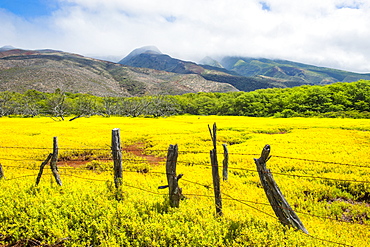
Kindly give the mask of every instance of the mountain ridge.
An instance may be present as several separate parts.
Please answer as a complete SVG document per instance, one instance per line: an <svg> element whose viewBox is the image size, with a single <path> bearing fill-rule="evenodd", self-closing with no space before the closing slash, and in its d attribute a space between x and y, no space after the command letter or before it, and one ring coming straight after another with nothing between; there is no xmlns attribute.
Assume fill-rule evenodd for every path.
<svg viewBox="0 0 370 247"><path fill-rule="evenodd" d="M184 74L192 73L200 75L207 80L217 81L217 82L230 84L242 91L252 91L257 89L275 87L290 87L304 85L322 85L346 81L350 82L362 79L370 79L370 74L362 74L309 65L285 60L231 56L222 57L219 62L211 57L206 57L198 64L173 58L169 55L141 49L142 53L138 52L134 55L131 54L118 62L125 65L143 68L148 68ZM141 50L137 48L135 51Z"/></svg>
<svg viewBox="0 0 370 247"><path fill-rule="evenodd" d="M86 57L81 55L58 51L50 50L27 50L16 49L0 52L0 91L8 91L23 92L27 90L33 89L44 92L53 92L58 88L63 91L75 93L87 93L99 96L133 96L167 94L179 94L201 92L219 92L238 91L233 86L207 80L200 76L195 74L191 74L185 75L149 69L124 66L120 64Z"/></svg>
<svg viewBox="0 0 370 247"><path fill-rule="evenodd" d="M26 50L15 48L11 46L0 47L0 91L7 90L21 92L29 89L33 89L45 92L53 92L56 88L74 93L88 93L100 96L133 96L206 92L254 91L258 89L280 87L278 88L292 87L304 85L321 85L344 81L350 82L362 79L370 79L370 74L363 74L321 67L300 63L285 60L234 56L223 57L218 61L208 56L199 64L193 62L177 59L162 53L156 46L147 46L135 49L117 63L52 49Z"/></svg>
<svg viewBox="0 0 370 247"><path fill-rule="evenodd" d="M283 79L300 81L305 84L329 84L337 82L348 82L357 81L361 79L370 79L370 73L356 73L335 69L305 64L286 60L276 59L258 58L234 56L227 56L222 58L220 63L227 69L235 72L243 76L265 76Z"/></svg>

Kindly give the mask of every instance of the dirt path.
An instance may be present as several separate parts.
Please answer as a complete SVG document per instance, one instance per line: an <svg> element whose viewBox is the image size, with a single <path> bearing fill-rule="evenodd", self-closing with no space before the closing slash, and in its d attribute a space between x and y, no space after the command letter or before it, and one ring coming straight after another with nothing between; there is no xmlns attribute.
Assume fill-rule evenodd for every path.
<svg viewBox="0 0 370 247"><path fill-rule="evenodd" d="M144 143L134 143L136 144L126 146L122 148L122 151L133 154L136 156L141 157L147 160L148 163L155 165L159 165L159 162L163 162L167 159L163 157L159 157L152 155L148 155L144 153L144 149L145 145ZM61 166L67 166L76 168L84 165L92 161L88 158L90 157L85 157L83 158L87 160L72 160L74 159L60 161L57 163ZM103 159L106 160L111 160L109 159ZM98 160L100 159L95 159Z"/></svg>
<svg viewBox="0 0 370 247"><path fill-rule="evenodd" d="M162 162L166 160L166 158L162 157L156 157L158 156L144 154L144 143L135 143L137 144L130 145L122 148L122 150L126 152L131 153L139 157L145 158L149 163L155 165L159 165L159 162Z"/></svg>

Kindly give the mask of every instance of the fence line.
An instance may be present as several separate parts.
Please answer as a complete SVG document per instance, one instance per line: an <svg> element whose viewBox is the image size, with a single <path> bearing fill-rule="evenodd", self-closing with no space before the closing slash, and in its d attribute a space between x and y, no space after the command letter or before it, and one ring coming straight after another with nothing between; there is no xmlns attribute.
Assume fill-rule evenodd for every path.
<svg viewBox="0 0 370 247"><path fill-rule="evenodd" d="M303 212L297 211L295 209L295 212L302 214L319 218L328 219L330 220L342 222L356 224L365 225L369 225L364 223L350 222L343 220L331 218L330 217L320 216ZM223 192L221 193L233 199L231 200L237 201L241 203L246 202L244 203L249 203L258 204L266 206L270 206L270 204L268 203L257 202L245 200L237 199ZM207 185L201 184L197 182L189 181L190 180L181 179L184 181L202 186L208 189L211 186ZM283 209L292 210L287 208L281 207Z"/></svg>
<svg viewBox="0 0 370 247"><path fill-rule="evenodd" d="M291 174L275 172L267 172L272 174L296 177L329 180L350 182L365 183L370 183L370 181L363 181L342 179L330 178L306 175ZM271 217L276 218L275 216L264 211L249 204L264 205L270 205L266 203L253 202L245 200L240 200L233 197L225 193L220 193L228 197L223 200L230 200L235 201L242 204ZM348 164L342 163L323 161L313 160L301 158L297 158L281 156L274 156L274 157L305 161L308 162L318 162L330 164L342 165L356 167L366 168L370 168L370 167L366 166ZM335 219L328 217L313 215L308 213L300 212L296 212L303 214L324 219L353 224L358 224L368 226L368 224L355 222L351 222L342 220ZM168 195L166 194L160 193L131 185L124 181L123 185L129 187L147 192L148 193L164 196ZM62 175L93 181L106 182L107 179L102 180L102 179L87 178L70 174L64 174ZM310 237L322 241L336 244L345 246L349 246L349 245L329 240L318 238L307 233L306 234ZM80 149L58 148L61 150L68 150L79 151L77 150L91 151L98 150L111 151L111 149ZM182 181L195 184L202 186L207 189L211 189L211 186L188 180L182 179ZM67 161L86 161L88 162L94 160L112 160L111 158L107 159L103 158L94 158L91 160L60 160L60 162ZM28 149L49 150L52 148L42 148L20 147L0 147L1 148L15 148ZM229 167L230 170L238 170L251 171L256 172L255 170L249 169L239 168L233 167ZM194 196L214 198L214 196L201 195L193 194L182 194L188 196ZM33 174L31 175L26 175L14 178L6 179L7 180L14 180L27 177L36 176ZM135 162L150 163L148 160L142 160L140 161L132 159L126 159L126 161ZM208 152L200 152L184 151L178 153L201 153L208 154ZM156 173L160 174L173 175L168 173L156 172L152 172L148 171L147 173ZM137 149L126 149L123 151L137 151ZM233 154L236 155L258 155L256 154ZM149 150L154 151L166 152L164 150ZM52 175L52 173L47 173L44 175ZM133 171L128 171L122 170L125 172L135 172ZM16 167L14 166L5 166L3 167ZM161 162L157 161L152 163L159 163ZM212 165L207 165L207 167L212 167ZM25 160L34 160L32 159L22 159ZM23 161L21 160L12 160L14 161ZM11 160L13 159L6 159Z"/></svg>
<svg viewBox="0 0 370 247"><path fill-rule="evenodd" d="M366 184L370 184L370 181L362 180L354 180L346 179L332 178L316 176L308 175L293 174L276 172L270 172L271 174L276 175L288 176L292 177L307 178L314 179L327 180L343 182L360 183ZM150 162L145 160L123 159L122 160L122 161L126 161L140 163L146 164L147 163L162 163L160 162ZM230 167L229 166L229 170L239 170L251 172L257 172L256 170L244 168ZM17 166L3 165L3 167L22 168L22 169L35 170L39 170L39 168L33 168L23 167ZM58 169L67 169L69 170L74 168L72 168L59 166ZM203 164L201 165L196 165L199 166L210 167L213 165L207 165ZM82 160L83 161L90 162L94 160L92 160ZM132 172L129 170L122 170L125 172ZM97 159L94 161L99 161L102 159ZM76 161L76 160L71 160L71 162ZM58 161L62 163L65 161ZM35 160L38 161L44 161L42 160ZM17 161L19 160L15 160L13 161ZM178 162L181 163L183 162ZM135 171L138 172L140 171Z"/></svg>
<svg viewBox="0 0 370 247"><path fill-rule="evenodd" d="M276 218L276 217L267 213L248 204L248 203L253 204L267 206L271 205L268 203L252 201L240 199L237 199L223 192L221 193L230 198L224 198L224 200L230 200L235 201L252 208L263 213ZM345 223L352 224L357 224L365 226L370 226L369 224L357 222L352 222L339 219L330 218L330 217L321 216L295 210L297 213L318 218ZM66 173L62 175L91 181L106 182L110 179L98 179L79 176L74 175ZM123 185L129 187L144 191L153 194L167 196L167 194L149 190L141 187L137 187L124 182ZM208 185L197 182L192 181L182 178L181 181L183 181L201 186L207 189L211 189L211 185ZM184 196L193 196L200 197L215 198L211 195L207 195L193 194L185 193ZM31 175L20 176L14 178L6 179L7 181L21 179L21 178L37 176L37 174L33 174ZM162 172L148 172L151 173L155 173L165 175L168 173ZM43 175L54 175L51 173L46 173ZM130 172L139 173L134 171L123 171L126 172ZM291 209L280 207L284 209L291 210Z"/></svg>
<svg viewBox="0 0 370 247"><path fill-rule="evenodd" d="M231 200L236 201L253 209L271 217L275 219L277 219L277 217L271 214L265 212L244 202L243 200L236 199L227 194L223 193L221 194L228 196ZM152 194L163 196L167 196L167 194L161 193L156 192L139 187L127 184L127 182L124 182L124 186L130 187L139 190ZM347 246L352 246L346 244L330 240L320 238L310 235L312 234L307 234L303 232L299 231L301 233L305 235L306 236L319 240L323 242L333 243L338 245ZM311 216L327 219L351 224L356 224L355 222L351 222L333 219L332 218L313 215L306 213L302 213ZM185 196L194 196L201 197L214 198L214 196L201 195L197 194L182 194ZM262 205L270 206L271 205L266 203ZM263 204L261 203L252 202L250 203L259 204ZM369 226L366 224L360 224L362 225ZM224 198L224 200L228 200L228 198ZM191 182L194 183L199 184L196 182ZM297 212L300 213L302 212Z"/></svg>
<svg viewBox="0 0 370 247"><path fill-rule="evenodd" d="M306 175L293 174L274 172L267 172L275 175L279 175L296 177L309 178L327 180L341 181L348 182L353 182L366 183L370 183L370 181L351 180L344 179L340 179L323 177ZM247 171L256 172L256 171L251 169L237 168L229 167L230 170L243 170ZM267 173L266 171L265 173Z"/></svg>
<svg viewBox="0 0 370 247"><path fill-rule="evenodd" d="M255 204L259 205L270 206L270 204L268 203L258 202L245 200L237 199L223 192L222 193L222 194L230 198L224 198L224 200L230 200L238 202L270 216L274 218L276 218L276 216L267 213L248 204L247 203ZM316 215L299 211L295 211L295 212L309 216L325 219L333 221L337 221L343 223L353 224L357 224L365 226L370 226L369 224L362 223L356 222L352 222L339 219L336 219L328 217ZM139 187L131 185L130 185L126 182L125 181L124 186L125 186L140 190L148 193L153 194L164 196L168 195L164 193L160 193ZM108 180L102 180L98 179L88 178L67 174L65 175L86 180L105 182ZM211 195L207 195L193 194L185 193L184 196L191 196L202 197L213 198L215 197ZM188 180L182 179L180 180L184 181L202 186L210 190L210 186ZM167 174L165 173L160 173L163 174ZM282 209L286 209L288 208L284 208Z"/></svg>
<svg viewBox="0 0 370 247"><path fill-rule="evenodd" d="M276 155L272 155L272 157L282 158L287 159L305 161L319 163L338 165L354 167L365 168L370 168L370 166L360 165L345 163L329 161L317 160L302 158L284 156ZM107 151L111 152L111 149L105 148L88 148L84 149L68 148L58 148L59 150L80 151ZM47 150L51 150L52 148L27 147L18 146L0 146L0 148L7 149L24 149ZM193 151L189 150L187 151L178 151L180 155L181 154L185 154L189 153L194 154L209 154L209 152L203 151ZM230 155L247 156L257 156L260 154L244 153L232 153L232 152L228 154ZM159 150L148 150L146 151L155 152L167 152L167 150L163 150L157 149ZM124 149L123 151L127 152L138 151L138 149ZM11 160L13 159L2 158L1 159ZM21 159L24 160L33 160L31 159ZM107 158L107 160L112 160L111 158ZM84 160L75 160L78 161L86 161ZM220 152L216 154L224 154ZM141 150L144 151L146 150Z"/></svg>
<svg viewBox="0 0 370 247"><path fill-rule="evenodd" d="M230 200L235 201L253 209L270 217L277 219L277 217L253 206L248 204L249 203L260 205L269 206L271 204L259 202L255 202L244 200L237 199L225 193L221 193L228 197L223 200ZM358 224L366 226L370 226L368 224L353 222L335 219L328 217L314 215L307 213L300 212L296 211L298 213L329 220L336 221L344 223L353 224ZM167 193L161 193L154 191L131 185L124 181L123 186L125 186L146 192L151 194L163 196L167 196ZM320 238L301 232L306 236L325 242L332 243L344 246L352 246L345 244L330 240ZM109 180L89 178L74 175L70 174L63 174L64 176L68 176L77 178L85 180L94 181L105 182ZM213 198L215 197L211 195L189 194L182 194L185 196L191 196ZM36 173L31 175L27 175L9 179L7 179L8 181L32 176L36 176ZM204 187L208 188L209 186L200 183L182 179L182 181L190 182L191 183L200 185ZM54 175L51 173L45 173L45 175ZM155 173L160 173L159 171ZM167 174L163 172L162 174Z"/></svg>

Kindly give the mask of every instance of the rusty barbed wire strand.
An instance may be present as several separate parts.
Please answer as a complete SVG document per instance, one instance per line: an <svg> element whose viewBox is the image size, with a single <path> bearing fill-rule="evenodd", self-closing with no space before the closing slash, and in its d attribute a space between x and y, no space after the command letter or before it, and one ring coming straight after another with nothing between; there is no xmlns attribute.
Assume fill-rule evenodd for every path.
<svg viewBox="0 0 370 247"><path fill-rule="evenodd" d="M230 198L223 198L226 200L230 200L238 202L251 208L259 212L267 215L273 218L277 218L275 216L255 207L248 204L249 203L260 205L264 205L269 206L267 203L255 202L244 200L237 199L225 193L221 194ZM125 186L143 191L148 193L162 196L166 196L167 194L157 192L146 189L129 184L125 181L124 186ZM359 223L335 219L328 217L314 215L297 211L294 211L298 213L320 218L325 219L336 221L352 224L359 224ZM304 233L306 237L307 236L324 242L332 243L344 246L352 246L345 244L330 240L320 238ZM64 174L64 176L68 176L86 180L93 181L106 182L110 180L107 180L82 177L70 174ZM202 197L213 198L215 197L210 195L190 194L182 194L185 196L191 196ZM199 185L207 188L210 186L193 181L181 179L184 181ZM35 176L35 174L27 175L9 179L6 180L11 180L18 179L26 177ZM52 173L47 173L44 175L52 175ZM360 224L361 225L369 226L367 224ZM163 172L162 174L168 174Z"/></svg>
<svg viewBox="0 0 370 247"><path fill-rule="evenodd" d="M236 201L253 209L271 217L276 219L277 217L264 211L250 205L246 203L241 200L231 197L231 196L224 193L221 194L228 196L230 199L231 200ZM163 196L167 196L169 194L167 194L156 192L139 187L127 184L128 183L124 183L124 187L125 186L139 190L152 194ZM320 241L337 244L337 245L346 246L352 246L346 244L330 240L326 239L324 239L302 232L304 235ZM192 196L201 197L214 198L214 196L203 195L195 194L182 194L185 196ZM318 217L314 215L310 215L316 217ZM345 222L348 223L352 223L350 222Z"/></svg>
<svg viewBox="0 0 370 247"><path fill-rule="evenodd" d="M323 163L341 165L358 167L365 168L370 168L370 166L364 166L360 165L352 164L337 162L330 161L316 160L304 158L283 156L277 155L276 155L271 156L280 158L298 160ZM61 150L80 151L97 151L101 150L106 151L111 151L111 148L78 148L60 147L57 149ZM25 149L46 150L52 150L52 148L50 147L35 147L15 146L0 146L0 150L1 148L8 149ZM209 152L205 151L188 150L186 151L179 151L179 153L192 153L209 154ZM251 153L238 153L230 152L229 155L256 156L260 155L259 154ZM138 149L127 148L122 148L122 151L126 151L130 152L134 151L138 151ZM158 149L156 150L147 150L145 151L156 152L166 152L169 150L164 150ZM218 152L218 154L223 154L223 152ZM144 151L146 150L139 149L139 151Z"/></svg>
<svg viewBox="0 0 370 247"><path fill-rule="evenodd" d="M328 180L343 182L361 183L368 184L370 183L370 181L362 180L341 179L337 178L332 178L324 177L309 175L293 174L277 172L272 172L270 171L271 174L276 175L288 176L292 177L307 178L315 179ZM155 162L149 162L145 160L121 159L123 161L141 163L145 164L146 163L155 163L157 164L162 162L153 161ZM251 172L257 172L256 170L243 168L229 167L229 170L239 170ZM19 167L15 166L3 165L5 167L21 168L31 170L39 170L39 168L35 168ZM91 160L82 160L87 162L96 161L101 161L101 159L95 159ZM57 161L60 163L78 161L76 160L69 160L67 161ZM197 166L211 167L212 165L211 164L207 165L202 164ZM65 168L61 166L58 166L58 168L63 169L72 169L70 168ZM36 160L41 162L44 160Z"/></svg>

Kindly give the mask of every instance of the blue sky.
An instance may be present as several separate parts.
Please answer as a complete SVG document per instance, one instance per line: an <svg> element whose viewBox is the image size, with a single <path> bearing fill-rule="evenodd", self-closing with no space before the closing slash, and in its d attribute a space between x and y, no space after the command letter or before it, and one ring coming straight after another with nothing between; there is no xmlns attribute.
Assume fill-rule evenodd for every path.
<svg viewBox="0 0 370 247"><path fill-rule="evenodd" d="M0 7L5 9L14 14L25 18L32 18L42 16L47 16L51 15L54 11L58 9L58 5L57 1L49 0L0 0Z"/></svg>
<svg viewBox="0 0 370 247"><path fill-rule="evenodd" d="M358 72L370 72L370 0L215 0L38 0L0 0L0 46L10 45L25 49L53 49L76 53L83 55L119 60L136 48L149 45L157 46L162 52L177 58L197 62L207 55L216 58L226 55L234 55L283 59Z"/></svg>

